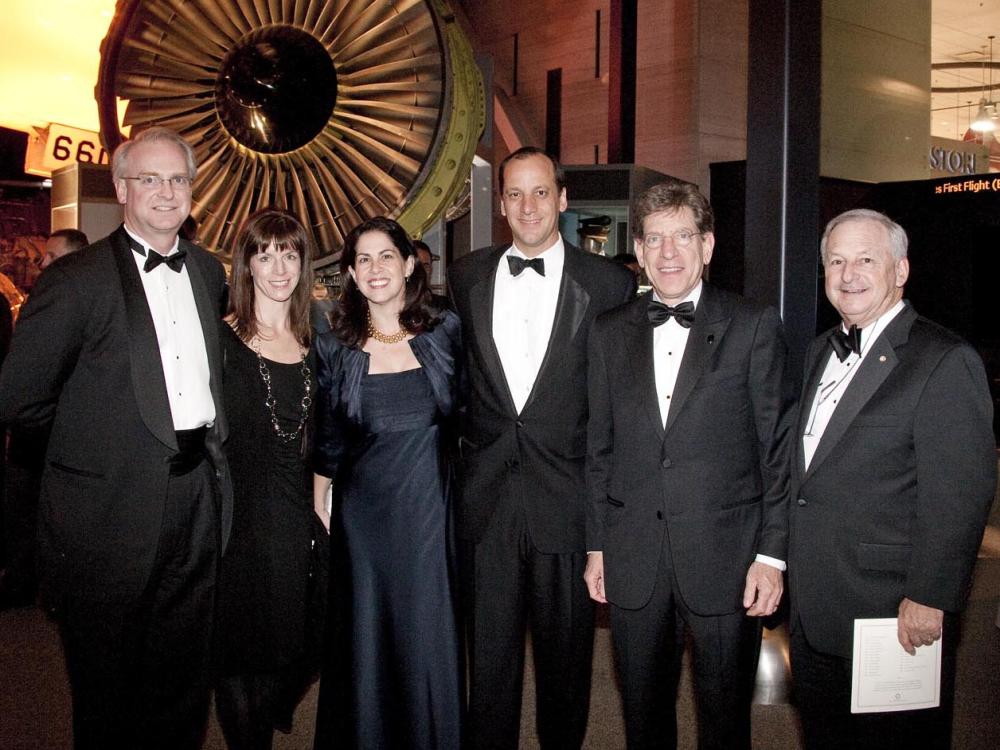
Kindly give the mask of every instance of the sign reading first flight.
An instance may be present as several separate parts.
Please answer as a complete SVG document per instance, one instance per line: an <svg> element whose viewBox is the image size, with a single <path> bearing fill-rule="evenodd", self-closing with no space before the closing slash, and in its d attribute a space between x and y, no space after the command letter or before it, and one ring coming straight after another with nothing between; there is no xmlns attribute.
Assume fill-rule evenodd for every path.
<svg viewBox="0 0 1000 750"><path fill-rule="evenodd" d="M99 164L109 164L109 156L101 144L98 133L53 123L46 128L35 128L35 133L29 137L25 160L25 173L48 177L56 170L76 162Z"/></svg>

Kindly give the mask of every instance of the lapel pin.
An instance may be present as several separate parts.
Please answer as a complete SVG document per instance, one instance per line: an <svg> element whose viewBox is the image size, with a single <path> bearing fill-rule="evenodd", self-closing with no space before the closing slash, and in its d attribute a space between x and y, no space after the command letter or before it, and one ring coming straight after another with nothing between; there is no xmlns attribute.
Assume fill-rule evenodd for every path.
<svg viewBox="0 0 1000 750"><path fill-rule="evenodd" d="M707 343L709 344L713 344L714 342L714 335L710 333L707 337Z"/></svg>
<svg viewBox="0 0 1000 750"><path fill-rule="evenodd" d="M887 359L885 355L881 355L879 358L880 363L881 362L885 362L886 360Z"/></svg>

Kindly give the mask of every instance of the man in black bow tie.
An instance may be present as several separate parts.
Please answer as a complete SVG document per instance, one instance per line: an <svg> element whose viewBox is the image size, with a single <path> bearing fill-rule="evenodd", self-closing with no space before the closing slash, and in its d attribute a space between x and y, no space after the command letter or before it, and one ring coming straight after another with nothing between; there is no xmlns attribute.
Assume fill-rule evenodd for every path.
<svg viewBox="0 0 1000 750"><path fill-rule="evenodd" d="M209 650L217 559L228 532L232 506L227 468L220 449L226 426L220 403L221 359L217 329L226 279L220 263L205 251L178 238L178 229L189 213L196 167L193 149L175 132L154 126L117 148L112 159L112 175L125 223L110 236L52 265L40 278L18 321L11 350L0 377L0 421L52 428L41 485L39 550L43 602L53 611L60 627L73 696L75 748L199 748L208 706Z"/></svg>
<svg viewBox="0 0 1000 750"><path fill-rule="evenodd" d="M955 335L921 317L902 298L909 270L906 231L881 213L862 209L844 213L829 222L821 242L826 294L843 323L815 340L806 354L804 382L793 448L789 565L792 670L807 748L949 748L957 614L962 607L997 479L991 399L982 362L974 350ZM897 618L898 644L909 653L941 639L941 706L933 709L877 713L850 713L854 618Z"/></svg>
<svg viewBox="0 0 1000 750"><path fill-rule="evenodd" d="M457 528L462 543L460 565L470 656L470 694L468 748L518 748L526 624L531 628L536 679L538 736L542 747L579 748L583 740L588 718L594 611L582 579L585 562L583 460L586 436L586 341L594 316L631 298L636 290L633 274L602 257L583 252L561 239L558 217L568 204L559 163L539 149L527 146L513 153L499 167L500 208L509 223L514 243L482 249L456 261L449 269L450 291L463 324L469 394L466 419L462 429Z"/></svg>
<svg viewBox="0 0 1000 750"><path fill-rule="evenodd" d="M654 290L598 318L591 333L588 382L590 411L587 468L589 502L587 583L593 599L610 602L612 635L623 694L628 748L676 747L675 698L686 632L692 635L700 749L750 750L750 703L761 634L760 618L774 613L782 596L787 536L787 436L793 392L777 310L753 304L701 280L714 249L713 210L694 185L673 179L648 189L632 207L636 254Z"/></svg>

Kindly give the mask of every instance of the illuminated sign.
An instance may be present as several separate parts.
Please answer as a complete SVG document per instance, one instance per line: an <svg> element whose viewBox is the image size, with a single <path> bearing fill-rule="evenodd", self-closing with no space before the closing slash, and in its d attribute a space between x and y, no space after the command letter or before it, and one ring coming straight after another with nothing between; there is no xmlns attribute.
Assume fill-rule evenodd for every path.
<svg viewBox="0 0 1000 750"><path fill-rule="evenodd" d="M935 186L935 195L946 194L977 193L983 191L1000 193L1000 177L983 177L974 179L957 180L953 182L947 182Z"/></svg>
<svg viewBox="0 0 1000 750"><path fill-rule="evenodd" d="M109 156L101 144L98 133L53 123L46 129L35 128L34 133L29 137L25 160L25 173L48 177L56 170L76 162L99 164L109 164Z"/></svg>

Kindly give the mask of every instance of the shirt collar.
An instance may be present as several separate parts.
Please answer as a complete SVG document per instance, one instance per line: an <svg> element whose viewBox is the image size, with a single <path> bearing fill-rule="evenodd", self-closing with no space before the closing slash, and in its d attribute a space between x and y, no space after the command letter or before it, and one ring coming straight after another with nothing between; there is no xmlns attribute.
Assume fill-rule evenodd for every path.
<svg viewBox="0 0 1000 750"><path fill-rule="evenodd" d="M562 238L559 234L555 243L534 257L543 258L545 262L545 279L561 279L565 256L565 246ZM527 259L526 255L513 243L501 258L501 265L507 269L506 256L511 255Z"/></svg>
<svg viewBox="0 0 1000 750"><path fill-rule="evenodd" d="M862 352L865 352L891 322L905 307L905 304L901 298L896 304L880 316L870 325L860 330L860 347ZM841 322L841 329L845 334L848 331L847 327Z"/></svg>
<svg viewBox="0 0 1000 750"><path fill-rule="evenodd" d="M144 250L147 257L152 247L150 244L133 231L127 225L123 224L125 230ZM173 245L166 255L167 257L178 250L179 242L179 237L175 237Z"/></svg>
<svg viewBox="0 0 1000 750"><path fill-rule="evenodd" d="M696 309L700 300L703 288L703 282L699 281L696 286L686 295L684 299L676 304L681 304L688 301L692 302ZM653 297L656 301L667 305L658 295L654 287L652 291Z"/></svg>

